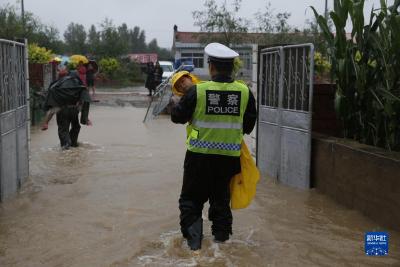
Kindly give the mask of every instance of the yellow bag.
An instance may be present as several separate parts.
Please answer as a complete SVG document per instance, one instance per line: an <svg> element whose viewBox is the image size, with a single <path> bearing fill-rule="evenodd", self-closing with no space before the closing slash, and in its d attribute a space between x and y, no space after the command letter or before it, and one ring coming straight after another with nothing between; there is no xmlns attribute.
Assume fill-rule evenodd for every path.
<svg viewBox="0 0 400 267"><path fill-rule="evenodd" d="M241 209L245 208L250 204L254 197L256 193L256 186L260 178L260 174L252 157L249 151L247 146L244 141L242 141L241 150L240 160L241 166L241 173L234 176L231 180L230 186L231 198L231 209Z"/></svg>

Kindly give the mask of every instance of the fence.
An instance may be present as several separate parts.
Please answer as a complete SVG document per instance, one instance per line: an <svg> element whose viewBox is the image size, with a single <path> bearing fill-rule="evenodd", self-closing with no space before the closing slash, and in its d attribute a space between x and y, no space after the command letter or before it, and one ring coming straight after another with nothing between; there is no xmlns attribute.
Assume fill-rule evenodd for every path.
<svg viewBox="0 0 400 267"><path fill-rule="evenodd" d="M18 189L29 175L29 145L28 141L29 137L29 90L28 77L27 54L26 44L2 39L0 39L0 138L0 200L2 201L16 193Z"/></svg>

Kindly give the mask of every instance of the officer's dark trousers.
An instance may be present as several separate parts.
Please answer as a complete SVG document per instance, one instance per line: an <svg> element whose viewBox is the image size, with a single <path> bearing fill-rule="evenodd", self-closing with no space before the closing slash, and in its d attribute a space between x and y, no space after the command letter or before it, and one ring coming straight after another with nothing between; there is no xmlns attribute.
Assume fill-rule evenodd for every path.
<svg viewBox="0 0 400 267"><path fill-rule="evenodd" d="M230 181L234 174L240 172L240 163L239 158L235 159L228 157L212 155L208 155L193 153L188 151L185 158L183 182L182 189L179 201L180 217L180 225L183 236L187 238L187 229L199 218L201 218L203 206L205 202L209 201L210 206L208 214L209 220L212 221L212 233L214 236L223 235L229 236L232 232L232 215L230 207L230 191L229 187Z"/></svg>
<svg viewBox="0 0 400 267"><path fill-rule="evenodd" d="M78 118L79 111L77 107L74 106L70 107L64 107L58 112L56 116L58 128L58 134L60 141L61 147L66 148L72 146L76 146L78 145L77 141L81 126L80 127L79 120L79 116Z"/></svg>

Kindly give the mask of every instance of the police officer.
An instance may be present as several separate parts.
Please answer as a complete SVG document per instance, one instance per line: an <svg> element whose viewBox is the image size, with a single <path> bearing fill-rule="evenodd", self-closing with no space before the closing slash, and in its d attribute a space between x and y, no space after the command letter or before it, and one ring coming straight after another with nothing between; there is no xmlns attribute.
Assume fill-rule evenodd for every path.
<svg viewBox="0 0 400 267"><path fill-rule="evenodd" d="M209 70L212 80L192 86L188 91L173 107L171 113L171 118L174 123L184 124L189 122L187 140L187 150L184 163L183 183L179 201L181 231L189 246L193 250L201 249L201 241L203 236L202 211L204 203L209 201L210 206L208 214L209 219L212 223L212 233L216 242L223 242L229 239L229 235L232 234L232 215L230 207L230 191L229 186L231 178L241 171L240 162L240 153L243 134L249 134L253 130L256 119L256 113L255 100L253 95L246 85L233 79L232 75L234 64L234 58L239 56L237 52L219 43L210 43L205 48L205 52L208 56Z"/></svg>

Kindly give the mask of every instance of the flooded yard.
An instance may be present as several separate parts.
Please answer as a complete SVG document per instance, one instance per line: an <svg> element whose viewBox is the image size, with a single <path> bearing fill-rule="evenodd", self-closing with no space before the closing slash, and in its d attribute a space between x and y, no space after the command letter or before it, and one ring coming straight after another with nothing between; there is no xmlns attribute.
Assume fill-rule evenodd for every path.
<svg viewBox="0 0 400 267"><path fill-rule="evenodd" d="M0 205L0 266L209 266L400 266L400 233L390 231L389 257L369 257L364 255L364 234L368 231L388 231L357 212L344 208L314 190L306 191L297 190L280 185L264 177L260 180L255 201L247 209L234 211L233 237L224 244L214 244L205 208L203 213L205 234L202 250L197 254L189 250L180 234L178 200L181 186L185 148L185 126L172 124L166 115L146 124L141 123L146 112L144 108L133 107L132 105L96 105L91 110L92 127L82 126L79 140L80 146L64 152L59 148L55 118L51 123L48 132L33 127L31 137L30 178L16 197Z"/></svg>

